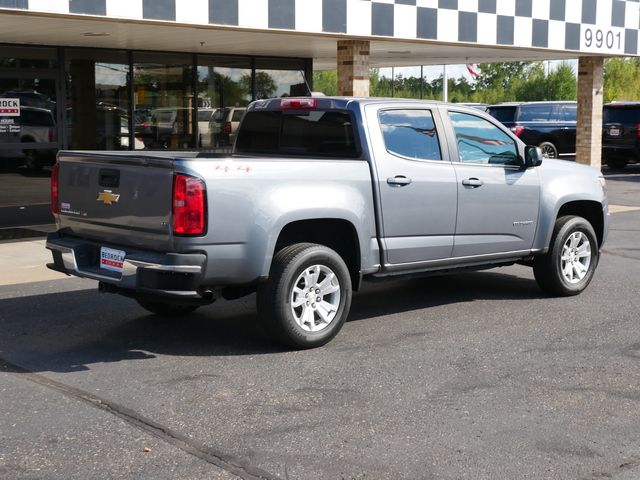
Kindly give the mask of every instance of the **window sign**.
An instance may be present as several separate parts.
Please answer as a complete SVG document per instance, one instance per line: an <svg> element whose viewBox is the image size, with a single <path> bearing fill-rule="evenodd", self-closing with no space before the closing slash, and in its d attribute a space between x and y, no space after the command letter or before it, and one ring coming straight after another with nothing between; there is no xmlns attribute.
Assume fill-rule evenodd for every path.
<svg viewBox="0 0 640 480"><path fill-rule="evenodd" d="M20 98L0 98L0 117L20 117Z"/></svg>

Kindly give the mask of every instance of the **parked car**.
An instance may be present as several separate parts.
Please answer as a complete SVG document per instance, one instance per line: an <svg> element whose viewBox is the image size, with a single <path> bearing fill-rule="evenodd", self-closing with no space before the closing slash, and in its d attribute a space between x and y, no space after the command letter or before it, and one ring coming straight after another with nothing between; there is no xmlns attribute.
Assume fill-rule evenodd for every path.
<svg viewBox="0 0 640 480"><path fill-rule="evenodd" d="M136 120L135 137L143 142L145 147L154 149L177 148L181 148L191 144L193 137L190 133L192 115L194 110L187 107L160 107L150 111L148 117L142 114L136 113Z"/></svg>
<svg viewBox="0 0 640 480"><path fill-rule="evenodd" d="M212 145L211 140L210 123L212 119L215 114L219 109L209 108L198 108L198 118L197 122L198 126L198 146L202 148L203 147L211 147Z"/></svg>
<svg viewBox="0 0 640 480"><path fill-rule="evenodd" d="M603 156L605 161L609 167L617 169L622 169L629 163L636 163L640 161L640 102L616 102L605 105L603 111Z"/></svg>
<svg viewBox="0 0 640 480"><path fill-rule="evenodd" d="M12 145L7 149L0 149L0 156L23 163L29 170L40 170L43 166L54 165L57 148L43 148L42 144L56 142L56 124L54 114L50 109L27 106L20 106L20 116L14 119L15 133L8 133L0 135L0 141L16 145L15 150ZM40 144L40 146L29 148L29 144Z"/></svg>
<svg viewBox="0 0 640 480"><path fill-rule="evenodd" d="M210 122L210 129L212 146L218 147L225 146L230 146L234 144L238 127L247 109L244 107L226 107L216 111L212 116Z"/></svg>
<svg viewBox="0 0 640 480"><path fill-rule="evenodd" d="M196 152L154 153L62 152L52 174L52 208L59 232L48 235L47 246L53 254L52 270L96 280L101 291L133 297L146 309L158 315L185 315L221 296L230 300L257 292L258 315L275 340L298 349L324 345L338 333L348 316L353 292L363 280L480 269L519 263L532 267L540 288L553 295L566 296L580 294L592 280L608 228L607 196L602 172L587 166L544 158L539 148L524 145L509 129L478 109L427 101L327 97L260 100L251 104L239 130L233 154L204 154Z"/></svg>
<svg viewBox="0 0 640 480"><path fill-rule="evenodd" d="M544 155L549 158L558 158L563 155L575 155L577 107L576 102L512 102L493 105L487 108L487 112L506 126L526 144L539 146L542 150Z"/></svg>

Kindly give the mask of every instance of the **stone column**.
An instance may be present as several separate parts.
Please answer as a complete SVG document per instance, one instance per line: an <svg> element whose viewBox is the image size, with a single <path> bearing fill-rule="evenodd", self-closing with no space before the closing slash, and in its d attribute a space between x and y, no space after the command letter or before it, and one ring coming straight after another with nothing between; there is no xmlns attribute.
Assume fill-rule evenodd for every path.
<svg viewBox="0 0 640 480"><path fill-rule="evenodd" d="M341 40L337 42L337 70L338 96L346 96L369 97L369 60L370 46L369 41L351 40Z"/></svg>
<svg viewBox="0 0 640 480"><path fill-rule="evenodd" d="M577 116L576 151L576 162L589 165L597 168L601 168L602 149L603 97L604 78L603 73L604 57L599 57L579 57L577 95L578 99Z"/></svg>

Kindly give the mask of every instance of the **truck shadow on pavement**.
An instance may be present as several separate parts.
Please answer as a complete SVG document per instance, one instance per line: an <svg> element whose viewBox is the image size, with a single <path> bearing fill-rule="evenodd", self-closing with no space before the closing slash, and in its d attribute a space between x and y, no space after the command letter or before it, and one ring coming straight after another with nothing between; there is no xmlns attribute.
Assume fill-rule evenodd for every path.
<svg viewBox="0 0 640 480"><path fill-rule="evenodd" d="M69 372L89 370L91 364L150 359L159 356L238 356L282 353L286 350L270 342L261 329L256 315L254 295L233 302L219 301L182 319L165 319L149 314L130 299L88 290L0 300L0 358L33 371ZM435 277L368 284L354 297L349 322L364 321L371 318L475 301L525 300L545 297L532 279L508 274L484 272L442 277Z"/></svg>

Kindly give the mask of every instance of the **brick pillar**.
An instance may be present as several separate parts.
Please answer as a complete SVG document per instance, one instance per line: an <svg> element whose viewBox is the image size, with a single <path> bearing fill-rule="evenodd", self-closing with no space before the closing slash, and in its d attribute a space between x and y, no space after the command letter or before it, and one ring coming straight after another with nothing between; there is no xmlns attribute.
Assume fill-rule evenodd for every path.
<svg viewBox="0 0 640 480"><path fill-rule="evenodd" d="M370 46L369 41L349 40L341 40L337 42L337 68L338 96L346 96L369 97L369 60Z"/></svg>
<svg viewBox="0 0 640 480"><path fill-rule="evenodd" d="M576 162L589 165L601 169L602 145L602 128L603 90L604 84L603 69L604 59L600 57L580 57L578 71L578 90L576 153Z"/></svg>

